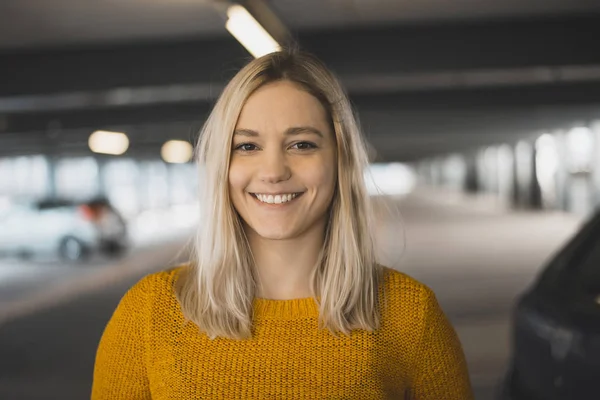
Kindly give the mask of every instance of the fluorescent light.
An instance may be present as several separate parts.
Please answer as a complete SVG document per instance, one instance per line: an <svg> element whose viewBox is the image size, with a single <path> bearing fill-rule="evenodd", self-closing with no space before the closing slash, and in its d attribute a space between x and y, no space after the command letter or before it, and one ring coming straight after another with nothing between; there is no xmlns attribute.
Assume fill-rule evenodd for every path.
<svg viewBox="0 0 600 400"><path fill-rule="evenodd" d="M127 151L129 144L129 140L126 134L118 132L103 131L99 130L91 134L88 141L89 148L96 153L115 155L120 155Z"/></svg>
<svg viewBox="0 0 600 400"><path fill-rule="evenodd" d="M163 144L161 151L161 156L163 160L169 163L186 163L190 161L192 157L193 153L193 147L189 142L185 141L176 140L172 140Z"/></svg>
<svg viewBox="0 0 600 400"><path fill-rule="evenodd" d="M227 13L228 19L225 25L226 29L256 58L260 57L267 54L281 50L281 46L276 41L242 5L233 5L228 8Z"/></svg>

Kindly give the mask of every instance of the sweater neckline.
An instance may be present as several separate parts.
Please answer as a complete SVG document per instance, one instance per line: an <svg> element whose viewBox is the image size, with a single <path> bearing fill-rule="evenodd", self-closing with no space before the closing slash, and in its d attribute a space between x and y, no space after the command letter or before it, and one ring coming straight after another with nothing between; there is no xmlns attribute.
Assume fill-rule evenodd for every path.
<svg viewBox="0 0 600 400"><path fill-rule="evenodd" d="M307 318L313 318L319 315L317 300L311 296L307 298L303 298L284 300L277 300L262 298L255 298L253 302L253 309L254 317L258 319L274 319L289 320Z"/></svg>

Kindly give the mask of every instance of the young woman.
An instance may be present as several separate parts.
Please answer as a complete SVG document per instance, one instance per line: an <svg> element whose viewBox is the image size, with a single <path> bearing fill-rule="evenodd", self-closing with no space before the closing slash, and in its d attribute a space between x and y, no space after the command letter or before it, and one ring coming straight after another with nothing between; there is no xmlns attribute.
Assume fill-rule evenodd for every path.
<svg viewBox="0 0 600 400"><path fill-rule="evenodd" d="M193 261L188 265L147 276L127 292L107 326L97 352L92 399L381 399L472 400L467 368L459 341L430 289L406 275L377 264L373 237L374 223L362 173L369 163L348 99L332 74L316 58L297 52L277 52L252 61L236 75L226 87L204 126L197 153L202 175L202 217L196 240Z"/></svg>

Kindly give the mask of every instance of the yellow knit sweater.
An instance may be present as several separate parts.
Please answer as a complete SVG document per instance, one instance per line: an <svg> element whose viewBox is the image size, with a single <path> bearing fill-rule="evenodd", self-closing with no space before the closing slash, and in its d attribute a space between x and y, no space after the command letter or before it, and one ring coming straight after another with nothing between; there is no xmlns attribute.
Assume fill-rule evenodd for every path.
<svg viewBox="0 0 600 400"><path fill-rule="evenodd" d="M91 400L184 399L405 399L432 400L468 400L473 398L461 345L430 289L406 275L386 268L384 288L387 292L388 303L382 310L382 325L376 332L356 330L351 335L335 337L328 332L317 328L318 309L312 299L280 300L255 299L253 338L245 340L209 339L193 323L185 324L181 310L173 292L173 284L180 270L176 269L146 276L124 296L106 328L98 348Z"/></svg>

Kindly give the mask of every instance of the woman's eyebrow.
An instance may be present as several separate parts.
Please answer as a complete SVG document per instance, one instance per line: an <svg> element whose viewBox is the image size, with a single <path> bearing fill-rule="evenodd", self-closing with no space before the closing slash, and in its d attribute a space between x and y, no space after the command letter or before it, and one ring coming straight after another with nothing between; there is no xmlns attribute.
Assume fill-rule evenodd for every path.
<svg viewBox="0 0 600 400"><path fill-rule="evenodd" d="M311 126L300 126L298 127L294 127L288 128L285 132L286 136L289 135L295 135L303 133L310 133L320 136L318 137L323 137L323 133L316 128Z"/></svg>
<svg viewBox="0 0 600 400"><path fill-rule="evenodd" d="M255 137L259 136L259 133L256 131L248 129L237 129L234 131L234 135L244 136L249 137Z"/></svg>
<svg viewBox="0 0 600 400"><path fill-rule="evenodd" d="M321 131L314 127L310 126L300 126L296 127L290 127L283 133L287 136L291 136L300 134L305 133L311 133L316 135L320 137L324 136ZM259 132L250 129L246 129L237 129L234 131L234 135L244 136L249 137L255 137L260 136Z"/></svg>

